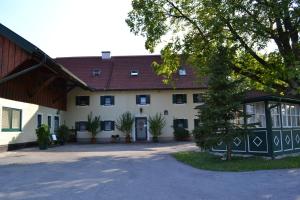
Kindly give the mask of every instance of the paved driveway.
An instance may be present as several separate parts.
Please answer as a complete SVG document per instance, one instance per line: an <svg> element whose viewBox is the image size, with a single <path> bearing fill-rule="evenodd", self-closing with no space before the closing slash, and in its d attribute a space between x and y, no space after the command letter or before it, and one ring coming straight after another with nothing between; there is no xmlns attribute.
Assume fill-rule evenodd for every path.
<svg viewBox="0 0 300 200"><path fill-rule="evenodd" d="M42 152L35 149L28 149L12 152L0 153L0 199L53 199L57 200L80 199L91 200L95 199L148 200L173 200L228 199L232 200L261 199L300 200L300 170L283 170L231 173L214 172L196 169L178 162L168 154L176 151L197 149L193 144L185 143L175 143L173 144L162 144L102 145L69 145L50 149Z"/></svg>

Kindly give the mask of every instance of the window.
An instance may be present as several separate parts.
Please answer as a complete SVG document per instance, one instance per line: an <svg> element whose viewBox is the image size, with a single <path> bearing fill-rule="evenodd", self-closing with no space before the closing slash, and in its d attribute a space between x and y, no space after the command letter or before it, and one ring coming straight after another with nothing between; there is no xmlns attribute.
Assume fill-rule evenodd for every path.
<svg viewBox="0 0 300 200"><path fill-rule="evenodd" d="M266 127L265 112L264 102L260 102L256 103L246 104L246 114L251 116L247 119L247 123L250 124L255 123L259 123L256 126L257 128Z"/></svg>
<svg viewBox="0 0 300 200"><path fill-rule="evenodd" d="M37 114L37 128L41 127L42 123L42 114Z"/></svg>
<svg viewBox="0 0 300 200"><path fill-rule="evenodd" d="M86 131L87 129L87 122L85 121L77 121L79 122L75 122L75 125L76 131Z"/></svg>
<svg viewBox="0 0 300 200"><path fill-rule="evenodd" d="M300 126L300 110L299 105L289 104L286 103L281 105L282 119L282 126L285 127L296 127Z"/></svg>
<svg viewBox="0 0 300 200"><path fill-rule="evenodd" d="M21 131L21 125L22 111L19 109L17 109L4 107L2 109L2 131Z"/></svg>
<svg viewBox="0 0 300 200"><path fill-rule="evenodd" d="M100 103L101 105L108 106L114 105L114 96L101 96L100 99L101 102Z"/></svg>
<svg viewBox="0 0 300 200"><path fill-rule="evenodd" d="M173 124L174 128L183 128L187 129L188 127L188 120L186 119L174 119Z"/></svg>
<svg viewBox="0 0 300 200"><path fill-rule="evenodd" d="M52 125L52 120L51 115L50 117L49 115L47 120L49 129L51 129Z"/></svg>
<svg viewBox="0 0 300 200"><path fill-rule="evenodd" d="M114 121L101 121L101 130L107 131L111 131L115 130L115 126Z"/></svg>
<svg viewBox="0 0 300 200"><path fill-rule="evenodd" d="M184 76L188 73L186 73L186 69L184 68L180 68L179 70L179 74L180 76Z"/></svg>
<svg viewBox="0 0 300 200"><path fill-rule="evenodd" d="M138 70L131 70L130 75L133 76L138 76L139 72Z"/></svg>
<svg viewBox="0 0 300 200"><path fill-rule="evenodd" d="M89 96L76 96L76 105L79 106L85 106L89 105Z"/></svg>
<svg viewBox="0 0 300 200"><path fill-rule="evenodd" d="M193 103L203 103L204 101L204 95L200 93L196 94L193 94Z"/></svg>
<svg viewBox="0 0 300 200"><path fill-rule="evenodd" d="M102 70L96 68L92 69L92 76L95 77L99 77L101 73L101 71Z"/></svg>
<svg viewBox="0 0 300 200"><path fill-rule="evenodd" d="M272 107L270 111L271 112L271 116L272 126L273 128L277 128L281 127L280 118L280 108L279 103L277 106L276 103L272 103L271 102L270 107Z"/></svg>
<svg viewBox="0 0 300 200"><path fill-rule="evenodd" d="M187 95L185 94L173 94L173 104L186 104L187 102Z"/></svg>
<svg viewBox="0 0 300 200"><path fill-rule="evenodd" d="M136 104L141 105L151 104L150 103L150 95L137 95L136 98Z"/></svg>

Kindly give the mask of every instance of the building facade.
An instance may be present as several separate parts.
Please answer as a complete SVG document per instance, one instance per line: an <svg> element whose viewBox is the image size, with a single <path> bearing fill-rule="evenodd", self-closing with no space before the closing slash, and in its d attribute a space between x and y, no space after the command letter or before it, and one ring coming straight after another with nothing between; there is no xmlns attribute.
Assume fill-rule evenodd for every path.
<svg viewBox="0 0 300 200"><path fill-rule="evenodd" d="M148 118L160 112L166 120L166 124L159 141L168 141L173 140L173 126L182 126L190 131L194 130L197 112L194 107L203 103L203 94L206 89L206 82L197 82L197 79L192 68L184 64L180 65L180 70L174 76L175 81L174 85L167 85L162 82L163 79L154 72L152 65L153 62L161 62L160 56L117 56L111 57L109 52L103 52L101 57L81 57L59 58L55 60L67 68L93 88L93 92L77 88L73 90L68 94L67 101L67 111L65 114L65 120L67 125L77 130L77 138L79 142L89 142L91 137L86 130L86 123L88 114L93 113L93 115L101 116L101 131L97 137L98 142L110 142L113 135L117 135L124 139L124 134L116 129L116 123L120 115L128 111L135 117L131 137L133 141L151 141L152 136L149 130Z"/></svg>

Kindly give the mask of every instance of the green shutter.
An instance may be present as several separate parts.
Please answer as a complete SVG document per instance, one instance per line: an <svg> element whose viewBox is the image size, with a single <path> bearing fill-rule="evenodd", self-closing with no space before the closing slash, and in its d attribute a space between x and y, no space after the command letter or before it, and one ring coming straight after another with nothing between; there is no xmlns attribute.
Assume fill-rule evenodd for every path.
<svg viewBox="0 0 300 200"><path fill-rule="evenodd" d="M183 103L187 103L187 95L186 94L182 94Z"/></svg>
<svg viewBox="0 0 300 200"><path fill-rule="evenodd" d="M101 96L100 99L100 105L104 105L105 101L105 97L103 96Z"/></svg>
<svg viewBox="0 0 300 200"><path fill-rule="evenodd" d="M173 127L176 128L178 127L178 121L179 120L175 119L173 121Z"/></svg>
<svg viewBox="0 0 300 200"><path fill-rule="evenodd" d="M172 100L173 104L176 104L177 103L176 99L176 95L174 93L172 96Z"/></svg>
<svg viewBox="0 0 300 200"><path fill-rule="evenodd" d="M114 96L111 96L111 105L114 105L115 104L114 100Z"/></svg>
<svg viewBox="0 0 300 200"><path fill-rule="evenodd" d="M187 129L188 127L188 120L187 119L183 119L183 127Z"/></svg>
<svg viewBox="0 0 300 200"><path fill-rule="evenodd" d="M111 130L115 130L115 122L113 121L111 121Z"/></svg>
<svg viewBox="0 0 300 200"><path fill-rule="evenodd" d="M150 95L146 95L146 104L150 104Z"/></svg>

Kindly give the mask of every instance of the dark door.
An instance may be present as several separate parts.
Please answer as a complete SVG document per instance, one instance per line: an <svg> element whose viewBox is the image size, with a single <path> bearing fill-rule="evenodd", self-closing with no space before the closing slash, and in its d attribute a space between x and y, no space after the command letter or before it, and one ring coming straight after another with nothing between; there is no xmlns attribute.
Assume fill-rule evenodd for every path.
<svg viewBox="0 0 300 200"><path fill-rule="evenodd" d="M145 117L137 117L139 118L135 118L135 124L136 140L139 141L143 141L147 140L147 118Z"/></svg>

